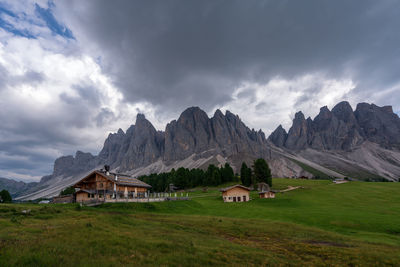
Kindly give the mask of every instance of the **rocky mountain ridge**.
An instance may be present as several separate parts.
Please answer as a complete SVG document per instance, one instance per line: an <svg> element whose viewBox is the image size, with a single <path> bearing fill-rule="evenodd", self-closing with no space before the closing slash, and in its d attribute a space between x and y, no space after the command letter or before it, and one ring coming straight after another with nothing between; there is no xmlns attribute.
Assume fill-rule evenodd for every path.
<svg viewBox="0 0 400 267"><path fill-rule="evenodd" d="M379 107L373 104L362 103L358 104L355 112L347 101L338 103L331 111L325 106L321 108L319 114L312 120L310 117L306 119L301 111L296 113L292 126L287 133L280 125L267 139L276 146L295 151L303 150L309 148L320 150L342 150L347 151L352 150L366 141L378 144L384 148L389 149L400 149L400 118L393 111L391 106Z"/></svg>
<svg viewBox="0 0 400 267"><path fill-rule="evenodd" d="M32 199L56 194L65 187L75 182L86 173L105 164L111 165L113 171L126 172L136 176L153 172L161 172L180 167L205 168L210 164L223 164L228 161L237 172L243 161L250 163L253 159L261 157L269 161L274 177L318 177L322 173L328 177L340 177L349 176L361 179L366 176L371 180L397 180L400 176L400 152L396 152L400 146L400 119L389 106L379 107L373 104L360 103L354 112L348 102L340 102L331 111L326 107L322 107L319 114L313 119L304 117L302 112L297 112L288 133L281 125L266 139L265 134L260 130L249 129L238 116L226 110L225 115L218 109L210 119L204 111L197 107L188 108L179 117L166 125L165 131L157 131L143 114L138 114L134 125L130 126L125 132L121 129L108 136L101 151L97 156L79 151L73 156L60 157L55 161L53 174L43 177L40 182L25 192L23 199Z"/></svg>
<svg viewBox="0 0 400 267"><path fill-rule="evenodd" d="M20 193L24 192L38 184L37 182L33 182L27 183L20 181L16 181L12 179L4 178L0 177L0 192L3 188L6 189L10 193L13 198L18 197Z"/></svg>

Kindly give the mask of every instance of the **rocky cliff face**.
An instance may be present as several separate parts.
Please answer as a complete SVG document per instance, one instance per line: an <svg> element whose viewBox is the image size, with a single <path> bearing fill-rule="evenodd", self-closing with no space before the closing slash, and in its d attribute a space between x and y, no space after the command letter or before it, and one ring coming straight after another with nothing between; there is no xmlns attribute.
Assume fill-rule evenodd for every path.
<svg viewBox="0 0 400 267"><path fill-rule="evenodd" d="M377 143L384 147L389 148L395 147L400 148L400 120L398 116L393 111L391 106L387 106L379 107L373 104L361 103L358 104L354 114L360 127L360 131L363 136L368 140L372 142Z"/></svg>
<svg viewBox="0 0 400 267"><path fill-rule="evenodd" d="M166 126L165 137L165 152L162 158L168 163L186 158L193 154L203 152L213 148L215 144L211 134L212 132L210 121L206 113L197 107L193 107L185 110L181 115L177 121L173 121Z"/></svg>
<svg viewBox="0 0 400 267"><path fill-rule="evenodd" d="M80 151L76 151L75 157L71 156L64 156L57 159L54 164L54 168L52 176L66 176L72 175L83 172L87 170L95 167L97 162L97 158L90 153L85 153ZM41 181L42 182L49 180L51 176L44 176Z"/></svg>
<svg viewBox="0 0 400 267"><path fill-rule="evenodd" d="M287 135L282 127L278 127L271 135L269 139L274 145L296 151L311 148L318 150L351 150L366 141L374 142L386 148L391 148L400 147L400 118L392 111L391 107L379 107L373 104L360 103L355 112L348 102L341 102L330 111L326 106L321 108L319 113L313 120L309 118L306 120L301 112L296 113L292 126Z"/></svg>
<svg viewBox="0 0 400 267"><path fill-rule="evenodd" d="M274 144L279 147L283 147L285 144L288 135L286 131L282 126L283 125L279 125L277 129L271 133L271 134L268 138L268 140Z"/></svg>

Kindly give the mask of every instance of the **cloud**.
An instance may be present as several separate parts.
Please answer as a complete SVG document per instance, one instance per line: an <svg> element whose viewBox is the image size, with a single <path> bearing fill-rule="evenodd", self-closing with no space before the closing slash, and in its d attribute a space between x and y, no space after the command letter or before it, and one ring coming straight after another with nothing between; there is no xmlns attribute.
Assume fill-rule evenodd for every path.
<svg viewBox="0 0 400 267"><path fill-rule="evenodd" d="M328 105L331 109L336 103L347 99L347 95L352 92L356 86L353 81L348 79L342 80L329 79L320 73L313 73L289 80L279 77L272 78L267 84L246 83L235 89L232 99L221 108L240 115L249 127L257 129L261 128L266 134L270 133L280 124L288 130L291 126L294 115L297 111L302 110L306 116L315 117L318 113L321 106ZM356 102L350 102L355 106Z"/></svg>
<svg viewBox="0 0 400 267"><path fill-rule="evenodd" d="M397 48L400 43L400 36L397 28L400 23L400 18L397 14L400 4L394 1L317 1L304 2L292 1L115 1L65 1L60 4L57 13L71 28L79 39L97 56L101 55L103 68L130 102L145 100L171 111L198 104L208 110L232 100L232 91L243 83L266 84L277 76L292 80L311 73L322 72L327 79L351 79L358 85L352 93L361 101L377 90L385 90L398 80L398 75L400 52ZM389 98L379 100L378 104L398 104ZM314 101L308 97L303 101Z"/></svg>

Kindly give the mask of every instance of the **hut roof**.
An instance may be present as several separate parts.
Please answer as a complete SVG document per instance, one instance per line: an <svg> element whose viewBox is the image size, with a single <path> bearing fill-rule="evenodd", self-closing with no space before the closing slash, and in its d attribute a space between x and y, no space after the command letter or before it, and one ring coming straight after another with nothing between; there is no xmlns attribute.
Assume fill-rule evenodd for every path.
<svg viewBox="0 0 400 267"><path fill-rule="evenodd" d="M260 191L259 194L262 194L270 192L275 193L279 192L275 190L269 190L267 191Z"/></svg>
<svg viewBox="0 0 400 267"><path fill-rule="evenodd" d="M236 184L238 185L229 186L231 187L221 188L220 190L221 192L225 192L236 187L237 187L247 190L247 191L251 191L251 189L242 185Z"/></svg>
<svg viewBox="0 0 400 267"><path fill-rule="evenodd" d="M131 186L147 188L151 188L151 186L144 182L138 179L125 174L114 173L95 170L76 183L75 185L91 176L91 175L96 174L97 174L117 184L118 185L127 186Z"/></svg>

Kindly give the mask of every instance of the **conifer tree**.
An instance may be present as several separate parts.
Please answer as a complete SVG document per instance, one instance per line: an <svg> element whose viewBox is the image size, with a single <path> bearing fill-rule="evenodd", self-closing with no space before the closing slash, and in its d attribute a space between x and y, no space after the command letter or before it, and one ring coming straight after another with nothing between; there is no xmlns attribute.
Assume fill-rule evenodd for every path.
<svg viewBox="0 0 400 267"><path fill-rule="evenodd" d="M264 159L260 158L256 160L255 159L253 167L254 171L255 183L259 183L263 182L269 184L267 185L272 186L272 180L271 171L267 163Z"/></svg>

